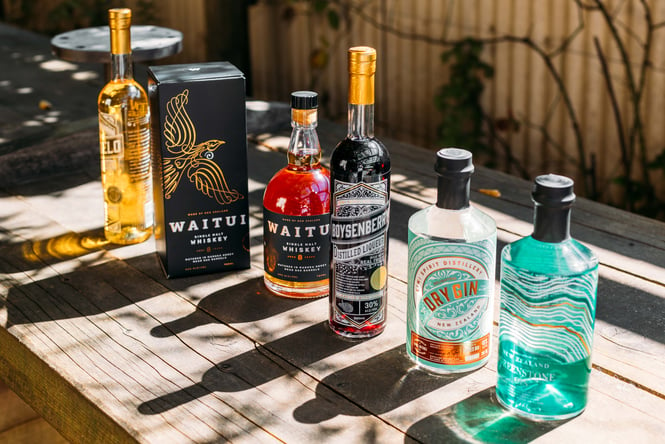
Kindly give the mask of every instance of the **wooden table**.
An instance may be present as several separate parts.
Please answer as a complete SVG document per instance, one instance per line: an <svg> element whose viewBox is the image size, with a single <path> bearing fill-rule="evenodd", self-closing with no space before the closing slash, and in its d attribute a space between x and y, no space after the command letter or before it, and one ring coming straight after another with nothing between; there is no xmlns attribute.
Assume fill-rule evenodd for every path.
<svg viewBox="0 0 665 444"><path fill-rule="evenodd" d="M0 195L0 377L65 437L74 442L302 442L537 442L633 443L664 442L665 423L665 225L579 198L573 213L573 234L592 248L602 260L589 403L582 416L560 423L534 423L521 420L499 408L495 399L496 353L486 367L470 374L435 377L414 368L405 355L406 223L410 214L434 201L433 152L397 143L388 143L393 162L388 328L379 337L359 343L337 339L327 328L328 300L286 300L269 295L262 283L261 193L272 174L285 163L286 137L265 135L249 143L252 266L249 270L173 280L164 279L151 241L131 247L113 247L103 242L101 185L97 177L78 175L20 187ZM472 202L492 215L498 223L500 246L530 232L532 214L529 183L478 167L472 181ZM319 129L326 159L345 129L323 122ZM478 188L500 189L500 199L477 193Z"/></svg>

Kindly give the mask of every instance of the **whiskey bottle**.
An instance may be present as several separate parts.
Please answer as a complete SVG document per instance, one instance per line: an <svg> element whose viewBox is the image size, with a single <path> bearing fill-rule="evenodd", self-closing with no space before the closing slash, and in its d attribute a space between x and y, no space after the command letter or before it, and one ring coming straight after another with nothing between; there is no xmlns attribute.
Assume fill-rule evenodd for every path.
<svg viewBox="0 0 665 444"><path fill-rule="evenodd" d="M575 199L572 179L556 175L544 175L536 178L532 195L535 205L533 234L503 247L501 258L501 303L499 329L498 379L496 393L500 403L517 414L536 420L558 420L576 416L584 410L587 402L588 382L591 369L591 354L595 314L598 273L598 261L591 251L570 236L570 212Z"/></svg>
<svg viewBox="0 0 665 444"><path fill-rule="evenodd" d="M112 78L101 90L98 100L101 176L104 195L105 218L104 231L108 241L119 244L129 244L142 242L151 236L153 223L153 208L151 178L150 139L150 114L148 98L144 90L132 77L132 68L130 34L131 10L123 9L109 9L109 20L111 47Z"/></svg>
<svg viewBox="0 0 665 444"><path fill-rule="evenodd" d="M407 331L406 347L408 356L421 367L437 373L448 373L474 370L486 364L489 360L493 312L497 225L491 217L470 205L470 177L474 171L471 152L456 148L447 148L437 152L435 170L438 175L436 203L413 214L408 221L408 266Z"/></svg>
<svg viewBox="0 0 665 444"><path fill-rule="evenodd" d="M331 157L331 185L333 193L331 211L331 283L329 324L333 331L340 335L351 338L365 338L377 335L385 329L387 305L388 251L388 237L390 190L390 156L384 145L374 137L374 81L376 66L376 50L368 47L351 47L348 53L349 85L348 100L348 134L335 148Z"/></svg>
<svg viewBox="0 0 665 444"><path fill-rule="evenodd" d="M293 128L288 149L288 165L276 173L266 187L263 200L264 240L264 281L267 288L276 295L297 298L314 298L328 295L329 290L330 220L330 183L329 172L320 164L321 150L316 130L317 120L318 97L315 92L299 91L291 94L291 115Z"/></svg>

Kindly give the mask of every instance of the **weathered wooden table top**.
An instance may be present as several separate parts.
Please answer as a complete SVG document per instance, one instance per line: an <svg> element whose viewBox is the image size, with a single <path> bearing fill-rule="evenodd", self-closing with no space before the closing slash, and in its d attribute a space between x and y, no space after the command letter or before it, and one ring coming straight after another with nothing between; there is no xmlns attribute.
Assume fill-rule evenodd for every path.
<svg viewBox="0 0 665 444"><path fill-rule="evenodd" d="M102 240L103 211L99 178L79 175L18 187L0 196L0 377L69 440L76 442L295 442L555 442L664 442L665 425L665 225L579 198L573 212L572 234L594 250L601 262L589 405L582 415L566 422L534 423L518 419L500 408L495 400L496 354L485 368L465 375L433 376L414 368L405 354L407 217L434 201L433 152L397 143L388 143L393 160L388 328L382 335L364 342L348 342L334 336L327 327L328 299L298 301L270 296L262 284L262 192L268 180L285 162L286 138L266 135L249 143L252 268L248 270L172 280L165 279L155 255L153 241L129 247L113 247ZM530 233L532 213L529 183L479 167L472 179L472 202L497 219L500 246ZM324 122L319 128L326 160L344 129ZM495 198L476 192L481 188L499 189L503 197Z"/></svg>

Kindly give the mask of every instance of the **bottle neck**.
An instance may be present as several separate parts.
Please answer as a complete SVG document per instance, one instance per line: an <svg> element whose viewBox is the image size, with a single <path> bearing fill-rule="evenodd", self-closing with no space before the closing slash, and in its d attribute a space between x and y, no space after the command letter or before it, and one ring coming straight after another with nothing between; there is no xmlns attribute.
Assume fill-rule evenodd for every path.
<svg viewBox="0 0 665 444"><path fill-rule="evenodd" d="M125 54L111 54L112 78L114 80L129 79L133 79L133 67L131 53Z"/></svg>
<svg viewBox="0 0 665 444"><path fill-rule="evenodd" d="M439 175L437 183L437 199L436 206L443 209L456 210L464 209L469 207L470 193L470 174L461 174L459 175Z"/></svg>
<svg viewBox="0 0 665 444"><path fill-rule="evenodd" d="M288 157L289 168L298 170L309 169L320 164L321 156L321 149L316 128L318 123L316 110L292 110L292 132L287 155Z"/></svg>
<svg viewBox="0 0 665 444"><path fill-rule="evenodd" d="M368 105L348 104L348 132L347 134L350 139L366 139L374 137L374 104Z"/></svg>
<svg viewBox="0 0 665 444"><path fill-rule="evenodd" d="M562 242L570 238L570 227L571 207L547 207L536 204L534 212L534 231L532 235L533 238L542 242L555 243Z"/></svg>
<svg viewBox="0 0 665 444"><path fill-rule="evenodd" d="M110 44L111 48L111 59L112 79L114 80L127 79L133 79L133 70L131 50L131 36L130 29L122 27L123 28L110 28L110 34L111 40Z"/></svg>

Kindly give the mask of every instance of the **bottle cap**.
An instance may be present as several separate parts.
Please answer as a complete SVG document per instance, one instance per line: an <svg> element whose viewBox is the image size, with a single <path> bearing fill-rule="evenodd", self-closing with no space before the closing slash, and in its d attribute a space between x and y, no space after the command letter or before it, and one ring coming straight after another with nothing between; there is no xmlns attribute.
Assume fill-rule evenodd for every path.
<svg viewBox="0 0 665 444"><path fill-rule="evenodd" d="M374 48L366 46L358 46L356 47L351 47L348 52L348 69L350 74L371 75L375 74L376 68L376 51Z"/></svg>
<svg viewBox="0 0 665 444"><path fill-rule="evenodd" d="M127 54L131 53L130 33L131 19L131 10L127 8L115 8L109 10L110 45L112 54Z"/></svg>
<svg viewBox="0 0 665 444"><path fill-rule="evenodd" d="M532 199L538 204L550 207L563 207L572 205L576 197L573 190L574 186L574 181L568 177L554 174L549 174L536 177L533 188L532 195Z"/></svg>
<svg viewBox="0 0 665 444"><path fill-rule="evenodd" d="M130 28L131 22L131 9L127 8L114 8L109 10L109 27L112 29L126 29Z"/></svg>
<svg viewBox="0 0 665 444"><path fill-rule="evenodd" d="M440 175L471 174L474 172L474 167L472 161L472 153L466 150L457 148L445 148L438 151L435 167L435 171Z"/></svg>
<svg viewBox="0 0 665 444"><path fill-rule="evenodd" d="M318 93L311 91L296 91L291 94L291 107L294 109L308 110L309 109L318 109Z"/></svg>

